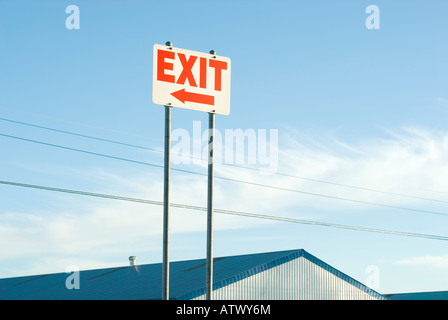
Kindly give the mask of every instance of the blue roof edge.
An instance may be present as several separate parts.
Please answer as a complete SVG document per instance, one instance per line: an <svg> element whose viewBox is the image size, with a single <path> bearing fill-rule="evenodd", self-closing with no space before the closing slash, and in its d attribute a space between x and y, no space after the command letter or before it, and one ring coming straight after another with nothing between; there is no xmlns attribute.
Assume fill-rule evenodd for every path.
<svg viewBox="0 0 448 320"><path fill-rule="evenodd" d="M331 266L302 249L298 249L285 256L255 267L241 273L235 275L224 280L222 280L213 284L213 291L254 275L270 269L298 258L303 257L327 271L372 296L380 300L389 300L388 298L375 291ZM189 300L194 299L205 294L207 289L202 288L178 297L169 298L175 300Z"/></svg>
<svg viewBox="0 0 448 320"><path fill-rule="evenodd" d="M303 256L312 262L321 267L325 270L354 286L372 296L380 300L389 300L388 298L372 289L363 284L333 267L312 255L304 250L304 254Z"/></svg>

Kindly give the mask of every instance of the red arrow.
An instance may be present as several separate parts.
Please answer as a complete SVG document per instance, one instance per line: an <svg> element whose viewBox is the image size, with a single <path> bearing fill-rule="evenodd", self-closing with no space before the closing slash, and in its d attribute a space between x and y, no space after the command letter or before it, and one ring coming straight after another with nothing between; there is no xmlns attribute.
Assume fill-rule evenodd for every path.
<svg viewBox="0 0 448 320"><path fill-rule="evenodd" d="M185 89L182 89L172 93L170 94L183 103L187 102L185 101L191 102L209 105L214 105L214 96L190 92L186 92Z"/></svg>

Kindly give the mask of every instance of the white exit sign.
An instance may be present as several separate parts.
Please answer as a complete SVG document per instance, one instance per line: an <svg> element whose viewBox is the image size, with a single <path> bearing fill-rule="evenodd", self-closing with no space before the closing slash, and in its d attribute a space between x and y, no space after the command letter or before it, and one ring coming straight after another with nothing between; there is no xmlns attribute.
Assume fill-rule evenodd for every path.
<svg viewBox="0 0 448 320"><path fill-rule="evenodd" d="M225 57L182 49L169 46L155 44L153 51L153 102L157 104L226 115L230 114L230 86L231 62L229 58Z"/></svg>

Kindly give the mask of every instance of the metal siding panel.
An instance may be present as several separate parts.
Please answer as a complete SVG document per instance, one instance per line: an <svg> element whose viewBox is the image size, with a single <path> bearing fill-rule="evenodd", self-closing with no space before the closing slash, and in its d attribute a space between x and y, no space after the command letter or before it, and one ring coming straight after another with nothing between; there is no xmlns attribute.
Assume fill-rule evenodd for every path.
<svg viewBox="0 0 448 320"><path fill-rule="evenodd" d="M228 299L233 300L263 300L267 299L274 300L278 300L282 299L287 300L299 299L304 300L315 300L374 299L374 297L353 285L315 264L304 258L299 258L235 282L213 291L213 299L220 300ZM196 299L201 300L206 297L203 295Z"/></svg>

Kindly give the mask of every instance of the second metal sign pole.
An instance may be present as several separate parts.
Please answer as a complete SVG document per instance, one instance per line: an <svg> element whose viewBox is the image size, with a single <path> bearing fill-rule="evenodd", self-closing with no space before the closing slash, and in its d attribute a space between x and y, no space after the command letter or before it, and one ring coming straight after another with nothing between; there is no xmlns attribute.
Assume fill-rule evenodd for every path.
<svg viewBox="0 0 448 320"><path fill-rule="evenodd" d="M163 216L163 259L162 282L162 300L169 300L169 222L170 200L169 194L170 192L170 165L171 133L171 106L165 104L165 133L164 140L164 173Z"/></svg>
<svg viewBox="0 0 448 320"><path fill-rule="evenodd" d="M208 156L208 182L207 205L207 249L206 272L206 300L212 300L213 282L213 198L214 176L214 146L215 124L215 113L211 112L209 115L209 133Z"/></svg>

